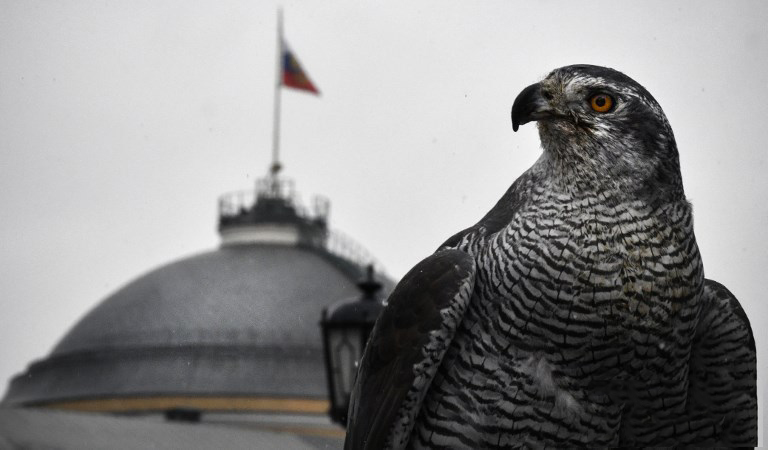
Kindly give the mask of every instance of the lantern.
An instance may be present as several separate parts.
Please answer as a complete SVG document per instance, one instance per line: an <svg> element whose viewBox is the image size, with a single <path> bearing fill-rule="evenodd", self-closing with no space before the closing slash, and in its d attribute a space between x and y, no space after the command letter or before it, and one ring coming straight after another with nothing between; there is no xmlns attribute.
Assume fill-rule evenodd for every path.
<svg viewBox="0 0 768 450"><path fill-rule="evenodd" d="M374 279L373 266L368 266L366 279L357 284L363 292L361 297L336 303L324 309L321 322L330 400L331 405L329 413L333 421L345 426L350 396L356 377L359 364L367 341L377 318L383 307L383 303L378 294L382 285Z"/></svg>

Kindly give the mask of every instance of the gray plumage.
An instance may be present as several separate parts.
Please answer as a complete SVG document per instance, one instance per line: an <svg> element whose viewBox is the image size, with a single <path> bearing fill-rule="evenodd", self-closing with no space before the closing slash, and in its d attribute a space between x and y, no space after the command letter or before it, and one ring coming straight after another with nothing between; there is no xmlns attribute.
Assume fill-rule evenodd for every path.
<svg viewBox="0 0 768 450"><path fill-rule="evenodd" d="M561 446L756 446L756 355L750 324L735 297L723 286L705 278L694 234L691 206L685 199L673 131L657 102L642 86L618 71L597 66L579 65L555 69L544 80L523 90L512 109L513 128L537 120L544 154L476 225L456 234L405 276L390 297L366 348L352 397L345 448L495 448Z"/></svg>

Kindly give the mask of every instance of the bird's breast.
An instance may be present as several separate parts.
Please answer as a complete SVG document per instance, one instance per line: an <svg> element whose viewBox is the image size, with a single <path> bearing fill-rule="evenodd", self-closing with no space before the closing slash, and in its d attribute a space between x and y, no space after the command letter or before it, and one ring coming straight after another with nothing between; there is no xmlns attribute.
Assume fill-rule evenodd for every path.
<svg viewBox="0 0 768 450"><path fill-rule="evenodd" d="M598 361L595 370L606 365L609 358L623 359L640 350L653 355L687 347L697 309L697 300L703 281L703 272L690 221L690 212L686 205L654 210L640 203L610 205L598 198L566 202L555 199L528 207L519 212L505 229L490 237L479 257L478 293L481 298L490 299L485 306L489 331L508 345L556 348L564 359ZM641 339L645 348L637 350Z"/></svg>

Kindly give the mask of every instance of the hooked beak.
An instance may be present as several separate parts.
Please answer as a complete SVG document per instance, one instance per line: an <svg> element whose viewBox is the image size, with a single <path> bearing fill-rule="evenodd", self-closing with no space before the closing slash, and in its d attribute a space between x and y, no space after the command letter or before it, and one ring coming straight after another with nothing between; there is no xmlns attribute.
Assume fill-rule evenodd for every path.
<svg viewBox="0 0 768 450"><path fill-rule="evenodd" d="M518 95L513 104L511 114L513 127L513 131L517 131L519 126L530 122L553 116L553 111L548 103L542 96L540 83L536 83L527 87Z"/></svg>

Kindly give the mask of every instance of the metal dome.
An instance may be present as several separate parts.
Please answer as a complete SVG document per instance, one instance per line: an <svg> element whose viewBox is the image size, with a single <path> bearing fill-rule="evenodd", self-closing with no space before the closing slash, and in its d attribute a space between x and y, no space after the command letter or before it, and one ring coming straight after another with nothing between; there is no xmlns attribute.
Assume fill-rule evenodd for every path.
<svg viewBox="0 0 768 450"><path fill-rule="evenodd" d="M286 188L274 185L257 191L256 199L241 195L227 196L220 201L220 229L224 244L218 249L176 261L147 273L110 295L86 315L67 333L46 359L31 364L26 372L13 379L5 399L5 404L40 405L78 409L124 411L163 409L188 404L202 409L293 410L289 399L318 400L318 404L306 403L297 410L325 413L327 392L319 322L323 307L342 299L361 295L356 284L364 275L363 259L341 251L340 240L330 239L327 227L327 202L323 202L322 214L311 215L300 209ZM382 280L391 287L391 280Z"/></svg>

